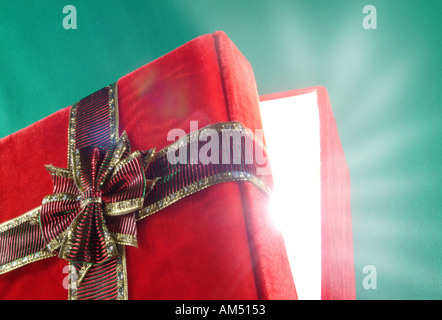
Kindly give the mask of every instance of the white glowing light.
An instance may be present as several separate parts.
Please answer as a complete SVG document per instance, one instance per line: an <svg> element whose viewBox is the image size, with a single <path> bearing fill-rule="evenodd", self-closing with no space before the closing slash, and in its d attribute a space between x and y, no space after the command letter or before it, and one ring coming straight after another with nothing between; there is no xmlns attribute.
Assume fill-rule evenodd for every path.
<svg viewBox="0 0 442 320"><path fill-rule="evenodd" d="M290 263L299 299L321 299L321 210L320 187L320 152L319 113L316 91L301 95L260 102L263 125L274 182L274 190L271 201L271 213L275 223L283 234Z"/></svg>

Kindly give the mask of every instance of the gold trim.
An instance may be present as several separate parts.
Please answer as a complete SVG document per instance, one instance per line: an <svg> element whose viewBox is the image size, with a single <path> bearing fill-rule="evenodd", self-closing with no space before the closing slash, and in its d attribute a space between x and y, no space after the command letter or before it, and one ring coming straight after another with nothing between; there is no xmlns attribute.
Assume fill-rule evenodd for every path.
<svg viewBox="0 0 442 320"><path fill-rule="evenodd" d="M39 251L21 258L0 266L0 275L11 271L33 262L47 258L51 257L56 256L56 255L50 252L45 248L43 248L43 249Z"/></svg>
<svg viewBox="0 0 442 320"><path fill-rule="evenodd" d="M68 283L68 300L77 300L77 285L78 277L75 266L72 262L69 262Z"/></svg>
<svg viewBox="0 0 442 320"><path fill-rule="evenodd" d="M66 178L71 178L72 180L73 176L72 171L69 169L65 169L56 167L51 164L47 165L45 165L46 168L49 173L53 175Z"/></svg>
<svg viewBox="0 0 442 320"><path fill-rule="evenodd" d="M92 264L83 264L78 273L79 273L76 284L76 288L80 287L82 282L86 276L88 272L92 266Z"/></svg>
<svg viewBox="0 0 442 320"><path fill-rule="evenodd" d="M77 187L80 191L82 194L84 191L80 175L81 170L81 166L80 151L76 149L72 151L72 157L71 159L72 165L73 179Z"/></svg>
<svg viewBox="0 0 442 320"><path fill-rule="evenodd" d="M202 137L206 136L207 132L203 132L209 129L214 130L218 133L225 131L233 131L238 132L247 136L254 141L267 153L267 148L261 139L258 138L251 130L246 127L240 122L233 121L231 122L222 122L207 126L200 129L198 131L192 132L180 138L174 142L167 146L162 149L155 154L155 159L165 155L170 151L175 151L184 146L198 140Z"/></svg>
<svg viewBox="0 0 442 320"><path fill-rule="evenodd" d="M134 198L136 199L132 199L111 203L106 203L104 213L109 216L118 216L123 215L129 213L133 211L142 209L144 201L144 198Z"/></svg>
<svg viewBox="0 0 442 320"><path fill-rule="evenodd" d="M2 265L0 265L0 274L3 274L28 264L36 261L55 256L55 254L51 253L46 247L38 251L10 262ZM2 233L19 226L24 223L28 222L34 225L39 225L39 218L41 207L41 205L15 218L0 224L0 233Z"/></svg>
<svg viewBox="0 0 442 320"><path fill-rule="evenodd" d="M53 252L55 250L60 247L66 234L66 230L65 230L57 236L51 241L46 245L49 251Z"/></svg>
<svg viewBox="0 0 442 320"><path fill-rule="evenodd" d="M107 228L107 225L105 220L104 215L101 215L101 224L103 231L106 248L108 255L114 257L118 255L118 252L117 245L114 238Z"/></svg>
<svg viewBox="0 0 442 320"><path fill-rule="evenodd" d="M118 134L119 129L118 108L118 88L117 83L114 83L108 86L109 90L109 114L110 122L109 120L110 128L110 138L112 143L116 143L118 139L119 135Z"/></svg>
<svg viewBox="0 0 442 320"><path fill-rule="evenodd" d="M128 293L127 276L126 255L125 251L125 247L121 245L120 244L118 249L119 253L118 257L116 257L116 264L117 286L117 295L118 295L117 299L120 300L128 300Z"/></svg>
<svg viewBox="0 0 442 320"><path fill-rule="evenodd" d="M143 165L145 169L146 169L155 158L156 150L156 148L151 148L153 149L148 150L144 158L144 162Z"/></svg>
<svg viewBox="0 0 442 320"><path fill-rule="evenodd" d="M234 171L215 175L207 178L202 179L188 186L183 188L172 194L142 209L136 213L136 219L140 220L149 216L159 211L185 197L195 193L213 185L225 182L238 181L246 181L250 182L268 194L270 193L270 189L262 179L250 173L239 171Z"/></svg>
<svg viewBox="0 0 442 320"><path fill-rule="evenodd" d="M82 199L80 202L80 208L83 208L92 203L96 203L101 204L102 202L102 198L100 197L92 197L90 198Z"/></svg>
<svg viewBox="0 0 442 320"><path fill-rule="evenodd" d="M130 235L119 233L112 233L111 232L112 236L119 245L127 245L135 247L138 247L138 242L136 237L132 235Z"/></svg>
<svg viewBox="0 0 442 320"><path fill-rule="evenodd" d="M128 163L140 157L141 155L140 151L136 150L138 151L136 151L129 155L125 158L118 162L113 171L111 177L112 178Z"/></svg>
<svg viewBox="0 0 442 320"><path fill-rule="evenodd" d="M40 215L41 206L38 207L33 209L17 217L10 220L8 220L0 224L0 233L2 233L8 230L16 227L25 222L29 222L32 224L39 224L39 213Z"/></svg>
<svg viewBox="0 0 442 320"><path fill-rule="evenodd" d="M51 194L44 197L42 201L42 204L50 203L51 202L64 201L69 200L76 201L80 201L82 197L79 195L68 193L58 193L54 194Z"/></svg>
<svg viewBox="0 0 442 320"><path fill-rule="evenodd" d="M73 151L75 148L75 135L76 115L78 103L77 101L71 108L70 113L69 119L68 134L68 163L67 165L68 169L72 169L72 163Z"/></svg>

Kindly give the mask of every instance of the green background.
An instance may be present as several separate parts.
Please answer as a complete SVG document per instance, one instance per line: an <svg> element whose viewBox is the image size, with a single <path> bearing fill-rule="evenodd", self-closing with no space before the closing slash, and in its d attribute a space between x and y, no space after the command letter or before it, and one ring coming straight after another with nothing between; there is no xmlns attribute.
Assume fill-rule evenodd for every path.
<svg viewBox="0 0 442 320"><path fill-rule="evenodd" d="M0 5L0 138L10 134L80 99L139 67L200 35L220 30L225 31L253 66L260 95L264 94L319 85L328 89L352 180L352 205L357 299L442 299L442 246L441 141L442 1L350 0L346 1L196 0L166 1L147 0L139 1L69 1L41 0L36 1L2 1ZM377 8L377 30L366 30L362 27L363 7L370 4ZM62 27L63 7L69 4L77 8L77 30L66 30ZM377 289L366 290L363 286L363 267L371 264L377 269Z"/></svg>

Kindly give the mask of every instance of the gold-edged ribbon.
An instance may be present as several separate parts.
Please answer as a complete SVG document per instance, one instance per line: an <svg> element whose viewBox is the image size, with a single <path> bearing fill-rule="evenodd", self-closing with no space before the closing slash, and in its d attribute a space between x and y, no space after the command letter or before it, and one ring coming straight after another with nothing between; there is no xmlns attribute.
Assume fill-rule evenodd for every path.
<svg viewBox="0 0 442 320"><path fill-rule="evenodd" d="M126 266L124 245L137 246L135 233L119 230L118 226L108 225L104 221L132 216L135 222L145 218L192 194L216 184L232 181L245 181L251 183L266 193L270 192L271 176L258 174L259 166L268 164L258 163L257 154L262 155L265 159L266 149L262 141L239 122L216 123L186 135L158 152L154 150L130 152L128 137L125 133L118 138L118 121L117 88L115 84L101 90L100 94L108 97L105 107L109 115L105 129L108 136L106 141L98 141L101 145L99 149L92 140L84 144L90 149L86 153L99 155L96 159L103 164L101 170L96 168L93 177L85 177L91 170L82 171L84 159L90 159L82 153L85 147L78 145L77 137L79 136L78 113L83 112L79 103L72 106L68 134L68 169L58 168L51 165L46 167L53 179L56 192L44 198L42 205L16 218L0 224L0 275L35 261L58 255L66 259L73 248L81 247L81 243L76 245L74 241L82 238L75 234L86 223L80 218L88 212L103 212L95 216L103 218L100 222L102 236L106 245L105 251L109 254L102 256L102 261L75 261L75 255L70 260L71 280L76 276L76 281L69 284L69 299L93 299L97 298L128 299ZM142 195L122 199L112 198L112 194L102 194L112 177L123 176L129 165L135 161L144 182ZM49 239L42 236L45 224L40 221L48 215L42 214L51 204L64 205L67 209L75 207L77 211L71 214L72 218ZM90 284L92 280L87 277L93 268L95 274L102 272L105 277L115 277L116 283L111 295L103 297L93 293L88 295L80 290L85 282ZM208 136L212 137L209 141L228 139L228 146L232 141L235 147L227 150L232 153L225 157L225 141L215 146L219 158L211 157L210 163L181 158L173 163L170 158L177 159L177 155L190 155L195 145L197 154L207 150ZM12 239L27 239L24 241L9 241ZM55 182L63 184L58 188ZM98 287L96 292L103 289Z"/></svg>

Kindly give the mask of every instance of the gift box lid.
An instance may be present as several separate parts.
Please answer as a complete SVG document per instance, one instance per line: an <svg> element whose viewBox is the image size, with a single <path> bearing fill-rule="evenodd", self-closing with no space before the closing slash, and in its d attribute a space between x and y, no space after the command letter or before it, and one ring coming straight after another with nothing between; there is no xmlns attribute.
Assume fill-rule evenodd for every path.
<svg viewBox="0 0 442 320"><path fill-rule="evenodd" d="M328 93L325 87L317 86L260 96L260 104L270 161L275 183L272 198L272 213L283 232L287 248L299 299L356 299L351 215L350 186L350 176ZM293 164L288 171L285 164L289 159Z"/></svg>

